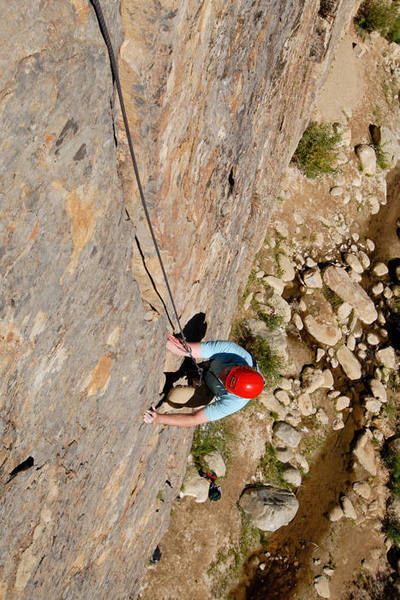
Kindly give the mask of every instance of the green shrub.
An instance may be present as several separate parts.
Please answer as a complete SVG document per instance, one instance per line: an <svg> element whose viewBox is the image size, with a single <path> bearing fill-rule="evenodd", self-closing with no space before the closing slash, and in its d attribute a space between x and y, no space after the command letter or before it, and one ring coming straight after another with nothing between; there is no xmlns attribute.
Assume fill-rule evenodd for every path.
<svg viewBox="0 0 400 600"><path fill-rule="evenodd" d="M281 378L280 373L284 365L282 357L272 349L266 340L260 336L254 336L244 323L237 323L230 333L234 340L252 354L257 362L260 369L266 380L267 387L274 389L278 384Z"/></svg>
<svg viewBox="0 0 400 600"><path fill-rule="evenodd" d="M293 156L292 160L306 176L313 179L322 174L327 173L331 173L335 171L334 165L337 158L336 146L341 138L340 134L334 132L332 128L329 124L318 124L312 120L304 133Z"/></svg>
<svg viewBox="0 0 400 600"><path fill-rule="evenodd" d="M358 13L355 19L356 24L360 29L369 32L377 31L389 41L393 42L400 43L400 11L398 2L393 2L390 0L368 0L362 4Z"/></svg>

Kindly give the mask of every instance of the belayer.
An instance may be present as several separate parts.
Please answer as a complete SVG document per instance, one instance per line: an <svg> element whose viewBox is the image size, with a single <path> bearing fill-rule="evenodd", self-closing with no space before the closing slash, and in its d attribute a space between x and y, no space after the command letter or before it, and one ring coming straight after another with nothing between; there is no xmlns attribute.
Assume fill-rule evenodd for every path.
<svg viewBox="0 0 400 600"><path fill-rule="evenodd" d="M209 366L205 373L204 380L215 401L191 414L173 414L157 413L154 403L143 415L144 422L150 424L159 424L176 426L180 427L197 425L218 420L236 412L245 406L251 398L256 397L262 392L265 382L251 354L239 345L229 341L210 341L204 342L189 343L192 357L196 359L202 359L210 361ZM169 334L166 346L168 350L177 355L184 356L190 355L179 338ZM179 389L184 390L187 401L191 398L196 391L192 386ZM169 396L169 400L173 399L175 388Z"/></svg>

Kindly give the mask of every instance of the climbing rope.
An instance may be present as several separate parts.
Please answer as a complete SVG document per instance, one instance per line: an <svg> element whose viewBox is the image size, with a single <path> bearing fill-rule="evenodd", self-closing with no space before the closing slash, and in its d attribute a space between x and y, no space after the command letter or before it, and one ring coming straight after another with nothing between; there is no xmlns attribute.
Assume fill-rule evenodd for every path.
<svg viewBox="0 0 400 600"><path fill-rule="evenodd" d="M131 158L141 201L145 215L155 249L161 269L166 287L176 320L183 345L189 356L195 365L200 381L202 376L202 370L196 362L194 358L190 347L187 341L182 328L173 296L161 255L150 217L142 186L131 137L119 76L118 68L113 48L99 0L91 0L99 24L100 30L108 51L113 78L116 86L120 105Z"/></svg>

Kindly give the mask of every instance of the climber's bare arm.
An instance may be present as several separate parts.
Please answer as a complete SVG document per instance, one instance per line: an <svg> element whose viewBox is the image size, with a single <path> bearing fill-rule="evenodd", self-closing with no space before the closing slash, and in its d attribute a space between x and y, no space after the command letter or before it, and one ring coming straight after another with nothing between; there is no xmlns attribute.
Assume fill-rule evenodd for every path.
<svg viewBox="0 0 400 600"><path fill-rule="evenodd" d="M171 334L168 334L168 339L166 344L166 348L173 353L177 355L184 356L189 356L189 352L185 348L181 340ZM200 348L201 344L198 342L192 342L188 343L189 348L190 347L193 358L201 358L200 352Z"/></svg>
<svg viewBox="0 0 400 600"><path fill-rule="evenodd" d="M157 424L174 426L179 427L192 427L203 423L207 423L208 421L203 409L198 410L192 414L160 414L156 412L154 403L152 404L150 409L146 410L143 416L144 422L150 424Z"/></svg>

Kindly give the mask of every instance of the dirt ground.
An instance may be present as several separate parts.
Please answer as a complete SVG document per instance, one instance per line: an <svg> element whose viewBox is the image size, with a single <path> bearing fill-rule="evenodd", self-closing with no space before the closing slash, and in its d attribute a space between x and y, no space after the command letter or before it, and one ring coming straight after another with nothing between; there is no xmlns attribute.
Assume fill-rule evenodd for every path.
<svg viewBox="0 0 400 600"><path fill-rule="evenodd" d="M231 465L227 477L221 481L223 493L220 502L197 504L189 496L175 501L169 529L160 543L162 558L159 564L150 566L143 582L140 600L215 600L219 598L233 598L237 600L314 600L318 597L311 583L325 564L335 569L330 581L330 597L336 600L368 600L374 598L362 591L369 577L375 578L381 568L385 569L386 548L380 527L371 527L371 521L360 518L356 523L348 519L332 524L325 516L342 492L346 492L359 474L351 470L349 449L355 432L359 426L357 409L350 415L343 430L335 432L320 431L314 435L308 458L311 468L298 493L300 508L293 522L272 535L268 535L261 551L258 538L243 540L243 529L237 501L244 486L250 482L271 435L272 418L255 403L251 408L228 418L234 437ZM394 223L400 212L400 174L394 172L388 176L388 202L376 216L353 201L346 203L328 193L336 178L327 176L314 181L305 179L295 168L289 168L266 233L266 242L256 260L256 267L272 274L277 268L272 241L283 227L291 244L291 251L321 259L332 255L351 232L370 237L376 243L375 260L383 260L400 255L400 242L395 233ZM352 29L343 39L326 82L318 98L314 116L318 120L351 125L351 144L370 143L369 124L392 126L396 115L393 104L398 101L385 83L381 60L388 44L377 36L362 42ZM294 349L292 359L296 369L307 360ZM345 168L357 174L356 156ZM381 471L377 485L385 483L386 473ZM361 568L362 560L370 560L367 572ZM260 571L260 562L267 566Z"/></svg>

